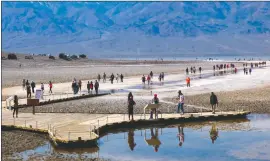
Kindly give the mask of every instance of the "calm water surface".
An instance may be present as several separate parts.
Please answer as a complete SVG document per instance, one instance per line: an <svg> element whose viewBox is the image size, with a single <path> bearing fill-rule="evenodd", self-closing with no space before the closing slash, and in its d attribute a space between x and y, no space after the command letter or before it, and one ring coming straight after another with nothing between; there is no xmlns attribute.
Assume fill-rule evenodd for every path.
<svg viewBox="0 0 270 161"><path fill-rule="evenodd" d="M77 158L95 158L97 157L114 160L134 160L138 161L143 160L158 160L162 161L167 160L195 160L205 161L214 160L222 161L233 160L270 160L270 114L252 114L247 117L247 119L240 119L227 121L211 122L194 123L173 125L165 127L150 127L142 129L132 129L121 132L106 135L99 140L99 148L79 149L54 149L48 141L46 144L35 149L26 151L19 154L26 160L31 156L41 156L45 157L49 155L67 156Z"/></svg>

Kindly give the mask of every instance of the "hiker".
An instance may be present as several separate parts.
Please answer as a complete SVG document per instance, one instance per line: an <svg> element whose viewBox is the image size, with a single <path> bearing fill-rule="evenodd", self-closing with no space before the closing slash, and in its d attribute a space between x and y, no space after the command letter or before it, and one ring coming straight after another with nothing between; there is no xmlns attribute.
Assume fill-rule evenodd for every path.
<svg viewBox="0 0 270 161"><path fill-rule="evenodd" d="M215 114L215 110L218 105L218 101L217 96L213 93L215 92L211 92L210 101L210 103L212 107L212 113Z"/></svg>
<svg viewBox="0 0 270 161"><path fill-rule="evenodd" d="M103 78L103 83L107 82L106 81L106 75L104 71Z"/></svg>
<svg viewBox="0 0 270 161"><path fill-rule="evenodd" d="M250 76L251 75L252 69L250 67L249 72Z"/></svg>
<svg viewBox="0 0 270 161"><path fill-rule="evenodd" d="M98 80L98 82L100 82L101 77L99 73L97 78Z"/></svg>
<svg viewBox="0 0 270 161"><path fill-rule="evenodd" d="M186 69L186 75L190 74L189 73L189 71L187 67Z"/></svg>
<svg viewBox="0 0 270 161"><path fill-rule="evenodd" d="M136 105L135 101L133 100L133 96L130 96L129 98L128 105L128 109L129 121L130 119L130 115L132 118L132 120L134 120L133 115L133 106Z"/></svg>
<svg viewBox="0 0 270 161"><path fill-rule="evenodd" d="M190 87L190 77L187 77L186 79L187 87Z"/></svg>
<svg viewBox="0 0 270 161"><path fill-rule="evenodd" d="M90 92L90 82L88 81L87 85L88 95Z"/></svg>
<svg viewBox="0 0 270 161"><path fill-rule="evenodd" d="M123 82L123 78L124 78L123 74L120 75L121 82Z"/></svg>
<svg viewBox="0 0 270 161"><path fill-rule="evenodd" d="M149 75L147 76L148 86L150 85L150 81L151 79Z"/></svg>
<svg viewBox="0 0 270 161"><path fill-rule="evenodd" d="M36 93L34 91L35 85L36 84L32 81L31 83L32 93Z"/></svg>
<svg viewBox="0 0 270 161"><path fill-rule="evenodd" d="M92 93L93 89L93 85L94 87L92 80L90 83L91 95Z"/></svg>
<svg viewBox="0 0 270 161"><path fill-rule="evenodd" d="M27 98L31 98L31 89L30 85L27 85L26 88L27 94Z"/></svg>
<svg viewBox="0 0 270 161"><path fill-rule="evenodd" d="M119 77L119 74L117 73L116 80L118 84Z"/></svg>
<svg viewBox="0 0 270 161"><path fill-rule="evenodd" d="M44 85L45 84L41 83L41 89L43 93L44 91Z"/></svg>
<svg viewBox="0 0 270 161"><path fill-rule="evenodd" d="M80 81L79 79L78 86L80 91L81 91L82 83L81 79Z"/></svg>
<svg viewBox="0 0 270 161"><path fill-rule="evenodd" d="M153 77L153 72L151 70L150 74L151 80Z"/></svg>
<svg viewBox="0 0 270 161"><path fill-rule="evenodd" d="M26 83L24 78L23 80L22 83L23 90L25 90Z"/></svg>
<svg viewBox="0 0 270 161"><path fill-rule="evenodd" d="M178 104L177 113L179 113L179 109L181 109L182 114L184 114L184 107L183 109L184 105L184 96L181 91L180 89L178 93L179 93L179 103Z"/></svg>
<svg viewBox="0 0 270 161"><path fill-rule="evenodd" d="M14 101L13 114L13 119L14 117L15 112L16 114L16 118L18 118L18 98L16 94L14 97ZM31 93L31 92L30 91L30 93Z"/></svg>
<svg viewBox="0 0 270 161"><path fill-rule="evenodd" d="M51 81L49 81L49 89L50 87L49 93L52 93L52 88L53 86Z"/></svg>
<svg viewBox="0 0 270 161"><path fill-rule="evenodd" d="M112 85L114 80L114 76L113 72L110 78L111 82L111 83Z"/></svg>
<svg viewBox="0 0 270 161"><path fill-rule="evenodd" d="M97 96L98 94L99 83L98 83L96 79L95 83L94 87L95 85L95 90Z"/></svg>
<svg viewBox="0 0 270 161"><path fill-rule="evenodd" d="M152 103L157 104L159 104L159 100L156 93L155 95L154 93L154 98L152 99ZM150 115L150 119L153 119L153 112L155 114L155 118L157 118L157 114L156 116L157 112L156 114L156 109L151 109Z"/></svg>
<svg viewBox="0 0 270 161"><path fill-rule="evenodd" d="M142 82L145 86L145 83L146 79L144 75L142 77Z"/></svg>

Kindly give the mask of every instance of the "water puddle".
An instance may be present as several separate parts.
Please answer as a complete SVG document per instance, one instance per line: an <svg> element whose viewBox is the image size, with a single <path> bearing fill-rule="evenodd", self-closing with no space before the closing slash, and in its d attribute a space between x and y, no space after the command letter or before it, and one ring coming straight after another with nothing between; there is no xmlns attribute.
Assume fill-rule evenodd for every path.
<svg viewBox="0 0 270 161"><path fill-rule="evenodd" d="M102 137L99 141L99 147L94 148L72 149L63 149L55 148L48 142L41 146L18 154L18 155L22 156L23 160L27 160L31 156L41 157L45 158L49 156L68 157L72 157L76 159L83 158L102 158L114 160L199 160L206 160L204 161L214 160L270 160L270 114L251 114L245 119L238 119L223 121L210 121L198 123L182 123L166 126L147 127L139 129L128 129L118 132L111 133Z"/></svg>

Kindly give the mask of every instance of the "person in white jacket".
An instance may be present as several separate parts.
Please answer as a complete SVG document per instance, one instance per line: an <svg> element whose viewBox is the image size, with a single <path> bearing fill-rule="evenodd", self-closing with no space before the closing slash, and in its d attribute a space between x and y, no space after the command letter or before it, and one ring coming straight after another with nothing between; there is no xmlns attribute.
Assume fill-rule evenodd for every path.
<svg viewBox="0 0 270 161"><path fill-rule="evenodd" d="M184 96L181 91L177 92L179 93L179 101L178 106L177 113L179 113L180 108L183 115L184 113Z"/></svg>

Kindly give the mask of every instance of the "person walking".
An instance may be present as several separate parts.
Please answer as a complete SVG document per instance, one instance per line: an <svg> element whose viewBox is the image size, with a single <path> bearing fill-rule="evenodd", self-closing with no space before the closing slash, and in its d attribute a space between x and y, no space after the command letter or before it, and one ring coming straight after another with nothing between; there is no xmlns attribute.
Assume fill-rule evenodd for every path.
<svg viewBox="0 0 270 161"><path fill-rule="evenodd" d="M218 105L218 101L217 96L213 93L215 92L211 92L210 101L210 103L212 107L212 113L215 114L215 110Z"/></svg>
<svg viewBox="0 0 270 161"><path fill-rule="evenodd" d="M97 96L98 94L99 83L98 83L96 79L95 83L94 87L95 85L95 90Z"/></svg>
<svg viewBox="0 0 270 161"><path fill-rule="evenodd" d="M190 74L189 73L189 69L187 67L186 69L186 75Z"/></svg>
<svg viewBox="0 0 270 161"><path fill-rule="evenodd" d="M103 83L106 83L106 75L104 71L103 78Z"/></svg>
<svg viewBox="0 0 270 161"><path fill-rule="evenodd" d="M32 93L36 93L34 92L35 86L35 84L33 80L31 83Z"/></svg>
<svg viewBox="0 0 270 161"><path fill-rule="evenodd" d="M178 114L180 109L183 115L184 113L184 96L181 91L180 89L178 93L179 93L179 101L177 111Z"/></svg>
<svg viewBox="0 0 270 161"><path fill-rule="evenodd" d="M49 93L52 93L52 89L53 85L51 81L49 81Z"/></svg>
<svg viewBox="0 0 270 161"><path fill-rule="evenodd" d="M203 68L199 67L199 73L201 74L202 69Z"/></svg>
<svg viewBox="0 0 270 161"><path fill-rule="evenodd" d="M142 82L145 86L145 83L146 79L144 75L142 77Z"/></svg>
<svg viewBox="0 0 270 161"><path fill-rule="evenodd" d="M152 103L157 104L159 104L159 97L158 99L157 94L154 94L154 98L152 99ZM155 118L157 118L157 115L155 107L154 109L151 109L150 115L150 119L153 119L153 114L155 114Z"/></svg>
<svg viewBox="0 0 270 161"><path fill-rule="evenodd" d="M79 79L78 86L80 91L81 91L82 83L81 79L80 81Z"/></svg>
<svg viewBox="0 0 270 161"><path fill-rule="evenodd" d="M165 76L163 71L161 76L162 80L163 82L164 80L164 78Z"/></svg>
<svg viewBox="0 0 270 161"><path fill-rule="evenodd" d="M252 69L250 67L249 72L250 76L251 75Z"/></svg>
<svg viewBox="0 0 270 161"><path fill-rule="evenodd" d="M187 87L190 87L190 77L187 77L186 80Z"/></svg>
<svg viewBox="0 0 270 161"><path fill-rule="evenodd" d="M153 72L151 70L150 75L151 79L153 79Z"/></svg>
<svg viewBox="0 0 270 161"><path fill-rule="evenodd" d="M100 82L101 77L99 73L97 78L98 80L98 82Z"/></svg>
<svg viewBox="0 0 270 161"><path fill-rule="evenodd" d="M149 75L147 77L148 85L149 87L151 78Z"/></svg>
<svg viewBox="0 0 270 161"><path fill-rule="evenodd" d="M25 84L26 86L30 85L29 81L27 79Z"/></svg>
<svg viewBox="0 0 270 161"><path fill-rule="evenodd" d="M123 78L124 78L123 74L120 75L121 82L123 82Z"/></svg>
<svg viewBox="0 0 270 161"><path fill-rule="evenodd" d="M27 85L26 88L27 94L27 98L31 98L31 89L30 85Z"/></svg>
<svg viewBox="0 0 270 161"><path fill-rule="evenodd" d="M113 72L110 78L111 82L111 83L112 85L114 80L114 76Z"/></svg>
<svg viewBox="0 0 270 161"><path fill-rule="evenodd" d="M25 90L26 84L25 78L24 80L23 78L22 85L23 90Z"/></svg>
<svg viewBox="0 0 270 161"><path fill-rule="evenodd" d="M90 94L90 82L88 80L87 86L88 94Z"/></svg>
<svg viewBox="0 0 270 161"><path fill-rule="evenodd" d="M44 94L44 85L45 84L41 83L41 89Z"/></svg>
<svg viewBox="0 0 270 161"><path fill-rule="evenodd" d="M93 89L93 85L94 87L92 80L90 83L91 95L92 93Z"/></svg>
<svg viewBox="0 0 270 161"><path fill-rule="evenodd" d="M161 73L160 72L159 78L158 78L161 83L162 77Z"/></svg>
<svg viewBox="0 0 270 161"><path fill-rule="evenodd" d="M15 112L16 114L16 118L18 118L18 98L16 94L14 97L14 101L13 114L13 119L14 117ZM30 93L31 93L31 92L30 91Z"/></svg>
<svg viewBox="0 0 270 161"><path fill-rule="evenodd" d="M131 120L133 121L134 119L133 115L133 111L134 107L132 106L136 105L135 101L133 99L132 93L131 95L128 99L128 111L129 121L131 116Z"/></svg>
<svg viewBox="0 0 270 161"><path fill-rule="evenodd" d="M117 84L119 79L119 74L117 72L116 78Z"/></svg>

